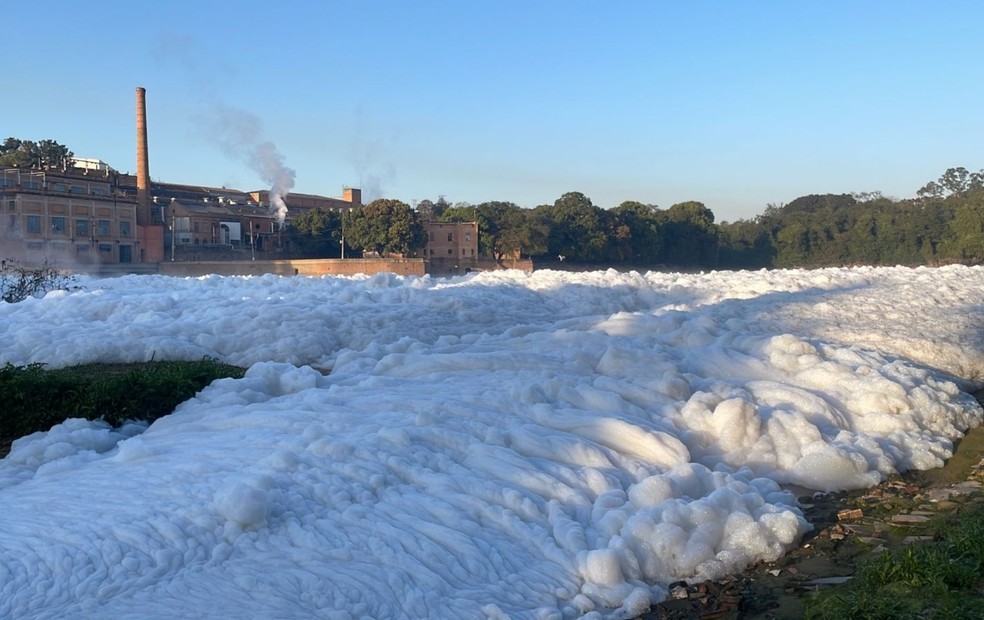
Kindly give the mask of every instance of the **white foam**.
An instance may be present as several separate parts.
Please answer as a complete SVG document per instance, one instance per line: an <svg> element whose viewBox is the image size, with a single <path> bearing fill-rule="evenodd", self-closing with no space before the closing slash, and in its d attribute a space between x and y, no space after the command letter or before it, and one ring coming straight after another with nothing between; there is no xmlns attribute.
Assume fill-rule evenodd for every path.
<svg viewBox="0 0 984 620"><path fill-rule="evenodd" d="M251 367L243 379L219 381L148 428L73 421L17 441L0 468L0 617L455 617L572 618L632 617L666 596L669 582L723 577L751 563L779 558L809 528L785 484L823 490L865 487L898 470L939 466L956 441L983 413L966 391L980 385L983 349L977 300L984 281L980 268L950 267L691 274L492 272L448 279L382 276L347 278L175 278L139 276L82 281L83 290L0 307L0 363L52 365L211 357Z"/></svg>

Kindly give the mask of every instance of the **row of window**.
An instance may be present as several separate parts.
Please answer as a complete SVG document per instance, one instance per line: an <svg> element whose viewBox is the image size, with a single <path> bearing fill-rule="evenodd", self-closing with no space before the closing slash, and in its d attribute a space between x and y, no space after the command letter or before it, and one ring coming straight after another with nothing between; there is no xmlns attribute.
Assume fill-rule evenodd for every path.
<svg viewBox="0 0 984 620"><path fill-rule="evenodd" d="M109 243L97 243L96 248L100 261L112 260L114 256L114 245ZM124 244L116 247L118 261L125 264L133 261L133 246ZM91 257L92 250L88 244L79 244L74 246L76 255L84 262ZM40 241L27 241L26 246L29 253L39 255L45 252L45 243ZM66 255L69 251L69 245L62 243L51 243L48 247L48 251L57 255Z"/></svg>
<svg viewBox="0 0 984 620"><path fill-rule="evenodd" d="M26 231L30 234L42 234L42 216L29 214L26 217ZM50 227L52 234L68 234L67 223L67 218L60 216L51 216L50 221ZM100 219L93 222L95 229L95 235L99 237L111 237L111 220ZM90 219L75 219L75 237L86 237L91 234ZM119 221L119 237L129 238L132 233L131 221Z"/></svg>
<svg viewBox="0 0 984 620"><path fill-rule="evenodd" d="M454 242L454 232L447 232L447 242ZM466 232L464 236L466 242L471 242L471 232ZM429 241L434 243L435 238L434 232L429 232Z"/></svg>
<svg viewBox="0 0 984 620"><path fill-rule="evenodd" d="M58 192L63 192L81 194L89 194L105 196L109 194L109 185L100 183L96 184L78 185L69 183L57 182L50 183L50 190Z"/></svg>
<svg viewBox="0 0 984 620"><path fill-rule="evenodd" d="M68 183L58 182L54 182L49 184L51 191L64 193L83 194L89 194L102 196L106 196L110 195L110 188L108 184L97 184L79 185ZM21 187L28 189L43 189L43 184L37 181L26 180L21 182ZM0 187L12 187L15 185L14 180L4 176L0 181Z"/></svg>
<svg viewBox="0 0 984 620"><path fill-rule="evenodd" d="M453 249L448 248L447 252L449 256L453 256ZM466 256L467 254L466 249L462 248L461 252L461 256ZM435 255L435 251L432 247L429 252L431 256ZM473 256L475 255L475 250L470 248L470 255Z"/></svg>

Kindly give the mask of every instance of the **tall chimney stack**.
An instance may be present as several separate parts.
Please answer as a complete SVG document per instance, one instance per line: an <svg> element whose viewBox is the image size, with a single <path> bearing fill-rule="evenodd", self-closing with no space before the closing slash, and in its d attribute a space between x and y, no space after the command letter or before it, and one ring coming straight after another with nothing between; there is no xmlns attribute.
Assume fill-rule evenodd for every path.
<svg viewBox="0 0 984 620"><path fill-rule="evenodd" d="M137 224L146 226L151 224L150 203L148 192L150 187L146 107L145 89L141 87L136 87L136 125L137 191L138 204L137 209Z"/></svg>

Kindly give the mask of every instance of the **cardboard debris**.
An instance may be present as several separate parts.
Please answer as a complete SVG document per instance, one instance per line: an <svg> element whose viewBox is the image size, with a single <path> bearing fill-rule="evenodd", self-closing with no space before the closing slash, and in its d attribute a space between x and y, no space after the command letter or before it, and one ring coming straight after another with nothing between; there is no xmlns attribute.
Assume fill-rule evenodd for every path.
<svg viewBox="0 0 984 620"><path fill-rule="evenodd" d="M863 511L860 509L849 509L838 512L837 516L839 521L848 520L859 519L863 517Z"/></svg>

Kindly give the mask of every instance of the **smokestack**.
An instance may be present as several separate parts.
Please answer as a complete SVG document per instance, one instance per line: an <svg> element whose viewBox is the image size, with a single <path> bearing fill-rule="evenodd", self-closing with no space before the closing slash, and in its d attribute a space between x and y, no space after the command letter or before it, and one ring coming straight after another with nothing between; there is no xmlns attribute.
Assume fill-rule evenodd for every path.
<svg viewBox="0 0 984 620"><path fill-rule="evenodd" d="M147 129L146 104L145 91L144 87L136 87L136 123L137 191L138 204L137 211L137 224L146 226L151 224L149 197L149 188L150 184Z"/></svg>

